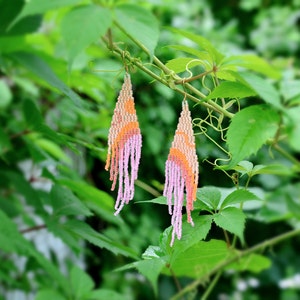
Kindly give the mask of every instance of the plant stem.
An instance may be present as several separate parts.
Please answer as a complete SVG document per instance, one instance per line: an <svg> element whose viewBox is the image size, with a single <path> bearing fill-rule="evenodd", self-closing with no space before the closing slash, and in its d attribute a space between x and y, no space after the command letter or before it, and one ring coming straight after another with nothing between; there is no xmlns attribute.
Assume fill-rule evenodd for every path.
<svg viewBox="0 0 300 300"><path fill-rule="evenodd" d="M177 88L173 88L169 85L171 83L157 75L147 68L139 61L131 56L128 52L126 52L117 46L113 43L111 44L107 37L102 38L106 43L109 49L110 49L129 61L143 71L158 81L171 88L175 91L180 93L197 103L199 103L207 108L211 109L230 118L232 118L234 115L213 101L211 100L206 101L202 101L188 93L184 91ZM143 52L150 56L148 49L142 44L128 33L119 23L115 21L116 26L123 32L139 47L140 47ZM155 56L152 56L153 63L161 69L166 75L170 76L174 76L173 71L168 68ZM197 96L205 100L206 95L202 93L197 89L188 83L182 83L183 88L190 91ZM176 84L176 80L173 80L173 84Z"/></svg>
<svg viewBox="0 0 300 300"><path fill-rule="evenodd" d="M211 282L209 286L206 290L204 294L202 295L201 300L205 300L208 299L208 298L210 294L214 288L220 277L222 273L222 270L220 270L215 276L213 280Z"/></svg>
<svg viewBox="0 0 300 300"><path fill-rule="evenodd" d="M227 232L224 228L223 230L226 242L228 248L230 248L231 245L229 237Z"/></svg>
<svg viewBox="0 0 300 300"><path fill-rule="evenodd" d="M204 278L209 278L213 275L224 270L224 268L242 258L258 251L262 251L266 248L274 245L298 235L300 235L300 228L298 228L290 231L277 236L268 240L262 242L246 250L240 252L234 256L227 259L223 261L218 264L207 274L198 279L197 279L190 284L185 287L181 291L171 298L171 300L177 300L185 294L194 289L203 282Z"/></svg>
<svg viewBox="0 0 300 300"><path fill-rule="evenodd" d="M276 144L272 146L275 147L273 148L283 156L289 160L297 166L300 171L300 162L293 156L289 153L283 149L277 144Z"/></svg>
<svg viewBox="0 0 300 300"><path fill-rule="evenodd" d="M161 195L162 194L155 189L149 185L142 181L137 179L136 181L135 179L135 184L149 193L155 197L160 197Z"/></svg>
<svg viewBox="0 0 300 300"><path fill-rule="evenodd" d="M175 84L182 84L186 83L191 82L198 79L203 77L213 72L213 70L210 70L202 73L189 78L184 78L179 80L175 80Z"/></svg>
<svg viewBox="0 0 300 300"><path fill-rule="evenodd" d="M21 234L24 234L30 232L35 231L46 228L46 225L44 224L40 225L38 225L31 227L21 230L20 231Z"/></svg>
<svg viewBox="0 0 300 300"><path fill-rule="evenodd" d="M31 133L31 131L27 129L24 130L18 133L11 135L10 138L12 140L21 136L26 135L30 133Z"/></svg>
<svg viewBox="0 0 300 300"><path fill-rule="evenodd" d="M176 276L176 275L173 270L168 263L167 267L169 270L174 280L176 286L179 292L182 290L181 284L180 283L177 277Z"/></svg>

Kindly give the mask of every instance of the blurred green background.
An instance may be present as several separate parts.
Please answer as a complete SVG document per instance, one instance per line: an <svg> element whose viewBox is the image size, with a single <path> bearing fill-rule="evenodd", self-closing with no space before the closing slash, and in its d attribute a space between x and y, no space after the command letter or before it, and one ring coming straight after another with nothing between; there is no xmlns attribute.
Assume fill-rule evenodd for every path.
<svg viewBox="0 0 300 300"><path fill-rule="evenodd" d="M46 10L39 14L30 16L30 22L14 27L8 33L3 31L22 2L14 0L15 11L4 0L0 0L0 176L0 207L9 217L17 219L22 228L33 226L38 222L27 203L17 195L26 193L17 176L22 168L28 180L37 186L41 198L46 200L47 180L51 180L51 173L62 179L82 180L104 192L110 204L117 194L110 191L109 173L104 171L108 131L116 99L122 83L124 72L122 61L107 49L101 40L91 45L70 64L62 37L61 24L64 15L76 5L93 3L108 4L115 1L69 1L70 5L57 5L57 9ZM227 55L245 53L257 53L282 71L283 77L279 89L285 94L299 89L300 21L300 1L241 0L211 1L152 0L148 1L121 1L140 5L148 9L158 18L161 30L159 43L155 53L164 63L178 55L175 50L166 46L183 42L169 31L168 27L185 29L205 37L221 52ZM164 181L164 166L180 112L182 97L134 68L131 73L137 112L143 137L142 157L134 201L124 208L119 219L104 217L100 207L96 215L87 217L87 222L97 231L133 249L141 256L149 244L156 245L161 232L171 223L165 206L150 204L133 203L154 198L162 192ZM254 277L246 272L231 276L225 272L210 299L289 299L300 299L300 238L276 246L276 253L268 253L274 263L271 268ZM71 248L76 258L72 259L67 255L59 262L54 248L49 251L51 259L68 267L76 262L83 265L97 286L118 291L130 299L153 299L152 287L136 271L116 272L111 271L132 260L89 244L84 244L83 248L75 249ZM285 207L279 202L280 195L275 187L284 185L287 193L299 194L300 184L281 177L259 175L251 185L263 190L277 205L252 216L246 223L246 242L250 246L290 228L290 220ZM28 260L21 270L8 264L4 254L0 253L3 267L0 271L0 299L32 299L32 280L28 274L37 267ZM209 185L231 187L233 182L221 172L214 170L206 160L212 161L223 154L205 136L199 135L197 141L200 166L200 186ZM160 275L159 282L160 299L169 299L176 291L172 278ZM39 110L46 124L52 129L67 136L66 140L61 140L48 130L36 130L35 106ZM65 89L65 96L50 84L56 82L43 63L47 64L59 78L58 89ZM75 91L83 99L81 108L75 105L76 98L65 86ZM132 55L140 55L133 45L129 44L125 46ZM116 30L113 35L123 48L122 34ZM199 107L191 113L198 116L206 112ZM215 227L210 235L217 237L223 234ZM267 161L267 153L261 152L258 161ZM190 279L181 279L183 287ZM42 280L35 278L38 287ZM214 139L219 139L218 135L212 132ZM39 216L38 210L34 213Z"/></svg>

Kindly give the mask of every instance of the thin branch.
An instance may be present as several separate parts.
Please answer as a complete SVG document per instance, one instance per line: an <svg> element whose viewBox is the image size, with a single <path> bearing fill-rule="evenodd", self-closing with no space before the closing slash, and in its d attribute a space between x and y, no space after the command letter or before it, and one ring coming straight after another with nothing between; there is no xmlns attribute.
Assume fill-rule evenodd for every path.
<svg viewBox="0 0 300 300"><path fill-rule="evenodd" d="M223 230L226 242L228 248L232 247L231 246L230 240L227 232L224 228Z"/></svg>
<svg viewBox="0 0 300 300"><path fill-rule="evenodd" d="M193 76L189 78L184 78L179 80L175 80L174 84L182 84L186 83L191 82L198 79L203 77L213 72L213 70L209 70L209 71L204 72L200 74Z"/></svg>
<svg viewBox="0 0 300 300"><path fill-rule="evenodd" d="M174 280L176 286L179 292L182 291L182 288L180 283L177 277L176 276L176 275L170 265L171 264L167 264L166 266L169 270Z"/></svg>
<svg viewBox="0 0 300 300"><path fill-rule="evenodd" d="M160 197L161 195L162 194L155 189L149 185L142 181L137 179L135 182L135 184L149 193L155 197Z"/></svg>
<svg viewBox="0 0 300 300"><path fill-rule="evenodd" d="M211 282L209 286L206 290L202 297L201 296L201 300L205 300L208 299L209 296L212 291L217 283L222 273L222 270L220 270L215 276L213 280Z"/></svg>
<svg viewBox="0 0 300 300"><path fill-rule="evenodd" d="M195 102L200 104L205 107L213 110L230 118L232 118L234 115L213 101L211 100L203 101L186 92L188 90L200 98L205 99L206 95L202 93L197 89L188 83L183 83L182 86L184 87L185 91L178 88L172 87L170 82L157 75L143 65L140 61L135 58L131 57L131 55L120 48L115 44L110 44L107 37L103 37L103 39L107 45L108 48L117 53L122 57L126 59L133 64L156 80L171 88L175 91L180 93ZM148 49L142 44L128 33L119 23L115 22L116 26L123 32L144 52L150 56ZM155 56L152 56L153 63L161 69L167 76L174 77L174 72L168 68ZM173 79L173 85L175 86L177 79Z"/></svg>
<svg viewBox="0 0 300 300"><path fill-rule="evenodd" d="M14 134L10 136L11 141L12 140L19 137L30 133L31 131L27 129L26 129L22 131Z"/></svg>
<svg viewBox="0 0 300 300"><path fill-rule="evenodd" d="M46 225L44 224L40 224L42 225L38 225L31 227L21 230L20 231L21 234L24 234L30 232L35 231L46 228Z"/></svg>
<svg viewBox="0 0 300 300"><path fill-rule="evenodd" d="M202 277L192 282L170 299L173 300L177 300L181 298L185 294L194 289L203 282L204 279L209 278L215 274L221 271L226 267L242 258L251 254L259 251L263 251L265 248L270 247L283 241L291 238L295 236L300 235L300 228L298 228L277 236L268 240L262 242L246 250L240 252L236 255L220 263L213 268L209 273Z"/></svg>
<svg viewBox="0 0 300 300"><path fill-rule="evenodd" d="M273 148L278 152L284 157L286 158L296 165L300 171L300 162L293 156L282 148L277 144L276 144L272 146L274 147Z"/></svg>

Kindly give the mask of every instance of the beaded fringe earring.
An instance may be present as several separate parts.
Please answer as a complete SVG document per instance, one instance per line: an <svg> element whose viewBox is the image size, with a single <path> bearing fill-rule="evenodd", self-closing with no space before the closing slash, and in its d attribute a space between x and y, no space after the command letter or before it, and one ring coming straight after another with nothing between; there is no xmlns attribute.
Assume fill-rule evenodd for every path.
<svg viewBox="0 0 300 300"><path fill-rule="evenodd" d="M186 199L187 221L193 226L193 221L191 216L191 212L193 209L193 202L196 198L196 194L198 182L198 159L196 153L195 139L193 133L192 124L192 120L187 101L185 99L182 104L182 110L172 144L165 167L165 174L166 180L163 195L167 198L168 204L169 214L172 215L171 222L173 227L171 243L169 244L172 246L176 235L179 240L181 238L182 228L182 209L184 198L184 188L186 192ZM174 204L172 201L173 198Z"/></svg>
<svg viewBox="0 0 300 300"><path fill-rule="evenodd" d="M118 194L115 206L115 216L122 210L123 206L133 199L134 193L134 181L137 179L138 169L141 153L142 142L142 138L136 113L130 76L127 72L125 76L121 91L120 91L112 119L111 126L109 130L108 143L108 151L105 169L110 171L110 179L112 183L111 191L115 189L117 178L119 178L118 190Z"/></svg>

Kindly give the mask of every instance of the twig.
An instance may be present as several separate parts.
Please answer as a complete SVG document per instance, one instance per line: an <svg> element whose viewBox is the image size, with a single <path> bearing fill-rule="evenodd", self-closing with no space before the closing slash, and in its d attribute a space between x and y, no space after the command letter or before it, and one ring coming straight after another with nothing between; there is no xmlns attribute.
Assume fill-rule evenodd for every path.
<svg viewBox="0 0 300 300"><path fill-rule="evenodd" d="M209 296L212 291L217 283L222 273L222 270L220 270L215 276L213 280L211 282L209 286L206 290L202 297L201 296L201 300L205 300L208 299Z"/></svg>
<svg viewBox="0 0 300 300"><path fill-rule="evenodd" d="M171 264L167 264L166 266L169 270L174 280L176 286L179 292L182 290L181 284L180 283L177 277L176 276L176 275L170 265Z"/></svg>
<svg viewBox="0 0 300 300"><path fill-rule="evenodd" d="M38 225L31 227L21 230L20 231L21 234L23 234L33 231L35 231L46 228L46 225L44 224L40 224L42 225Z"/></svg>
<svg viewBox="0 0 300 300"><path fill-rule="evenodd" d="M246 250L240 252L236 255L220 263L213 268L209 273L198 279L197 279L188 285L170 299L173 300L177 300L185 294L194 289L203 282L204 278L209 278L213 275L219 272L224 270L224 268L235 262L241 258L251 254L258 251L262 251L266 248L274 245L291 238L300 234L300 228L298 228L277 236L268 240L262 242Z"/></svg>
<svg viewBox="0 0 300 300"><path fill-rule="evenodd" d="M289 153L283 149L277 144L276 144L272 146L274 147L273 148L283 156L289 160L297 166L300 171L300 162L293 156Z"/></svg>
<svg viewBox="0 0 300 300"><path fill-rule="evenodd" d="M213 70L209 70L209 71L204 72L200 74L193 76L189 78L184 78L179 80L175 80L174 84L182 84L186 83L191 82L198 79L203 77L213 72Z"/></svg>
<svg viewBox="0 0 300 300"><path fill-rule="evenodd" d="M228 248L232 247L231 246L230 240L227 232L224 228L223 230L226 242Z"/></svg>
<svg viewBox="0 0 300 300"><path fill-rule="evenodd" d="M149 193L155 197L160 197L161 195L161 193L160 193L155 189L149 185L142 181L137 179L135 182L135 184Z"/></svg>
<svg viewBox="0 0 300 300"><path fill-rule="evenodd" d="M206 95L202 93L197 89L188 83L181 83L185 90L184 91L176 87L175 86L177 79L172 82L174 86L171 86L171 82L170 82L159 76L144 66L140 61L135 58L131 57L131 55L120 48L114 43L110 45L110 41L107 37L103 37L103 39L109 49L126 59L133 64L156 80L167 86L171 88L175 91L185 96L195 102L205 107L213 110L230 118L232 118L234 115L213 101L211 100L203 101L205 100L200 100L196 97L186 92L188 90L200 98L205 99ZM153 56L153 63L159 67L167 76L174 77L173 71L169 69L155 56ZM151 56L147 48L133 37L127 33L125 29L123 29L121 25L115 22L116 26L118 27L134 42L148 55Z"/></svg>
<svg viewBox="0 0 300 300"><path fill-rule="evenodd" d="M11 140L19 137L30 133L31 131L27 129L26 129L22 131L14 134L10 136L10 138Z"/></svg>

